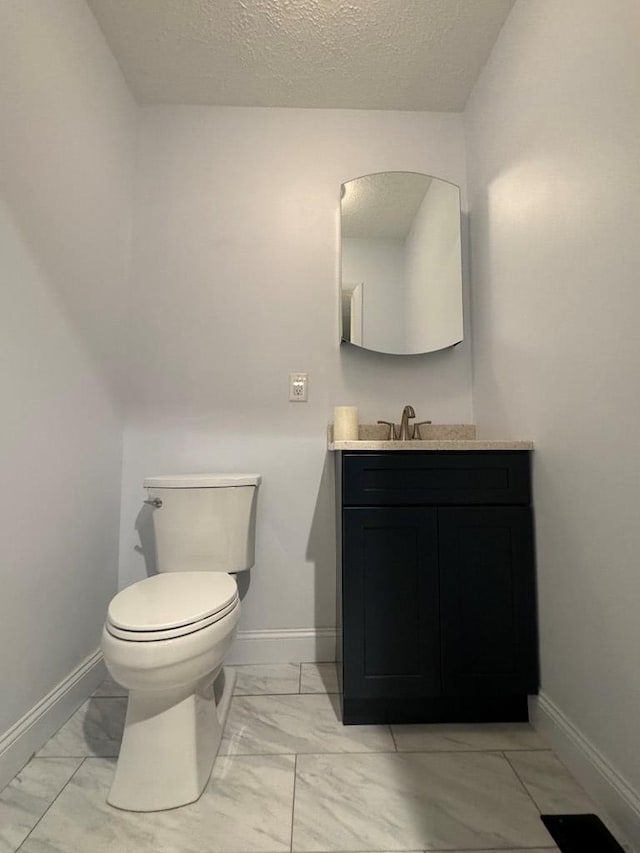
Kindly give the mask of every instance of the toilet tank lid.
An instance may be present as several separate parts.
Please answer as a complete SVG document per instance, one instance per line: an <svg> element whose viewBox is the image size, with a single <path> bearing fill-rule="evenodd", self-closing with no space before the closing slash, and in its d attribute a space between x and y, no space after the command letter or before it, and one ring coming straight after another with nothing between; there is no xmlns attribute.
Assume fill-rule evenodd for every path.
<svg viewBox="0 0 640 853"><path fill-rule="evenodd" d="M172 475L157 476L145 478L143 484L145 488L166 488L170 489L185 488L218 488L225 487L258 486L261 481L261 475L254 474L221 473L216 474Z"/></svg>

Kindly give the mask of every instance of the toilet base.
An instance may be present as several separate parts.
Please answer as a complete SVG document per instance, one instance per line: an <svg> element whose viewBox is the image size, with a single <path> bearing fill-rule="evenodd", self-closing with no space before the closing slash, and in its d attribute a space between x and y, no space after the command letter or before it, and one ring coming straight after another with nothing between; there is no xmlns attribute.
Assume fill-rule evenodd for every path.
<svg viewBox="0 0 640 853"><path fill-rule="evenodd" d="M129 696L124 732L115 774L107 802L120 809L144 812L171 809L193 802L199 798L208 782L221 739L235 681L235 671L221 669L214 682L211 675L195 687L181 687L162 691L132 690Z"/></svg>

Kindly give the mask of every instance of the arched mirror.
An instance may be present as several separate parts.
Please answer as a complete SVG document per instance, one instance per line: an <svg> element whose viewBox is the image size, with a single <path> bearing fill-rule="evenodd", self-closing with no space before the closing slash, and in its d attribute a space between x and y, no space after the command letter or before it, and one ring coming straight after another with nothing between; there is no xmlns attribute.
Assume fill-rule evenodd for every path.
<svg viewBox="0 0 640 853"><path fill-rule="evenodd" d="M341 192L341 300L342 340L366 349L390 354L420 354L452 346L463 340L460 210L459 188L449 182L415 172L387 172L363 176L344 183Z"/></svg>

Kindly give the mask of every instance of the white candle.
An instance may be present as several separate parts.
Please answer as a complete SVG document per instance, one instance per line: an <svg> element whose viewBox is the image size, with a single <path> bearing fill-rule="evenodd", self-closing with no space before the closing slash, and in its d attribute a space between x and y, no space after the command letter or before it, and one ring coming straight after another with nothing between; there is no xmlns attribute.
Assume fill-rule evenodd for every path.
<svg viewBox="0 0 640 853"><path fill-rule="evenodd" d="M358 409L354 406L339 406L334 408L334 441L347 440L358 440Z"/></svg>

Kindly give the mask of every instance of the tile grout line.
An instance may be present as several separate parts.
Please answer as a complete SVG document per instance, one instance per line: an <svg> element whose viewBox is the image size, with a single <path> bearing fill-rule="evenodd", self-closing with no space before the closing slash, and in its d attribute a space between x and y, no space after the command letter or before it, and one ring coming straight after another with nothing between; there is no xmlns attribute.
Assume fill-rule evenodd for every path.
<svg viewBox="0 0 640 853"><path fill-rule="evenodd" d="M339 690L325 690L327 689L300 692L300 682L298 691L292 690L273 693L261 691L251 693L247 692L234 692L232 696L241 697L268 697L277 698L285 696L295 696L306 697L325 696L340 695Z"/></svg>
<svg viewBox="0 0 640 853"><path fill-rule="evenodd" d="M547 752L554 753L551 749L547 747L519 747L505 749L498 750L504 753L510 753L533 752L539 753L543 752Z"/></svg>
<svg viewBox="0 0 640 853"><path fill-rule="evenodd" d="M259 757L291 755L319 756L336 755L350 756L383 755L407 755L411 753L398 753L394 751L385 750L387 751L360 751L356 752L352 751L318 752L299 752L297 753L289 751L281 752L262 752L240 753L219 753L220 757L230 758ZM87 757L95 757L93 756L84 756Z"/></svg>
<svg viewBox="0 0 640 853"><path fill-rule="evenodd" d="M335 695L339 695L338 691L333 692L321 691L303 693L291 691L292 692L270 693L261 692L253 693L234 693L233 696L242 698L269 697L275 698L287 696L316 696L325 695L330 696Z"/></svg>
<svg viewBox="0 0 640 853"><path fill-rule="evenodd" d="M301 661L298 665L299 670L298 683L298 694L302 694L302 664Z"/></svg>
<svg viewBox="0 0 640 853"><path fill-rule="evenodd" d="M20 844L14 853L18 853L31 836L34 831L39 825L46 815L57 801L60 796L84 764L87 757L85 755L69 778L58 792L52 801L47 807Z"/></svg>
<svg viewBox="0 0 640 853"><path fill-rule="evenodd" d="M505 751L502 751L502 755L515 776L540 815L542 814L542 811L525 783L515 768L510 761Z"/></svg>
<svg viewBox="0 0 640 853"><path fill-rule="evenodd" d="M34 755L33 757L39 760L56 759L54 760L67 759L80 759L85 760L89 758L98 758L107 760L110 759L117 759L119 755L119 749L117 754L98 754L94 753L78 755L70 754L69 753L63 754L42 756ZM119 741L119 747L121 742Z"/></svg>
<svg viewBox="0 0 640 853"><path fill-rule="evenodd" d="M294 758L293 790L292 801L291 818L291 822L290 843L289 850L292 851L293 849L294 822L295 810L296 785L297 775L297 761L298 755L295 753Z"/></svg>
<svg viewBox="0 0 640 853"><path fill-rule="evenodd" d="M484 754L489 753L511 753L534 752L538 753L545 752L552 752L551 750L545 749L532 749L528 748L504 749L499 746L479 748L475 748L468 746L464 748L454 749L437 748L431 749L407 749L397 748L400 754L406 753L427 754L447 754L470 753ZM457 853L457 851L452 852Z"/></svg>
<svg viewBox="0 0 640 853"><path fill-rule="evenodd" d="M342 750L306 752L302 751L296 753L288 751L280 752L250 752L218 753L222 756L228 757L290 755L294 754L319 756L328 755L360 756L373 755L452 755L500 755L508 761L505 751L498 748L487 749L433 750L401 750L396 748L394 738L394 750ZM531 751L529 750L508 750L507 752ZM115 756L84 756L88 757L102 757L107 758ZM59 757L80 757L78 756L55 756ZM437 853L437 851L429 851L429 853ZM391 734L393 740L393 732Z"/></svg>
<svg viewBox="0 0 640 853"><path fill-rule="evenodd" d="M4 788L0 790L0 793L5 790L30 763L35 760L40 761L67 759L72 759L83 760L89 757L94 757L87 755L54 755L40 756L34 753L27 762L15 775Z"/></svg>

